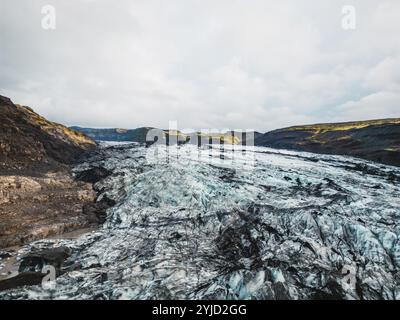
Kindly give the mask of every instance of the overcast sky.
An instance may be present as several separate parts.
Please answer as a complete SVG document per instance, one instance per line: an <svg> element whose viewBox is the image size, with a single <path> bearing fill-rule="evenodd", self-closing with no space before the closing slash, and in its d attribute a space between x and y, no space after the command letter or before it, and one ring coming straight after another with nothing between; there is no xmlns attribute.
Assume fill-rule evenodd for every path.
<svg viewBox="0 0 400 320"><path fill-rule="evenodd" d="M51 120L66 124L96 127L126 127L152 126L166 128L169 120L177 120L179 128L249 128L262 131L299 124L392 117L400 117L400 1L396 0L290 0L271 1L265 0L170 0L166 1L138 0L45 0L0 0L0 94L8 96L16 103L28 105ZM52 4L56 10L56 30L42 29L42 5ZM343 5L353 5L356 10L356 30L342 29Z"/></svg>

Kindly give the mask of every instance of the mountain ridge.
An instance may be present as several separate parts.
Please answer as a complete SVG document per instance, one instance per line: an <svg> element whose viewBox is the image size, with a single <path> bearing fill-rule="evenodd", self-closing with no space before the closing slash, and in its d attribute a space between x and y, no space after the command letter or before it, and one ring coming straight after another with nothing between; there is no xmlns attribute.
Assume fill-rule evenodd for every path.
<svg viewBox="0 0 400 320"><path fill-rule="evenodd" d="M111 128L85 128L77 126L71 126L70 129L80 132L97 141L107 141L130 142L135 142L145 144L149 142L146 138L149 131L153 129L163 131L165 135L165 143L169 144L170 140L180 144L185 144L194 136L199 137L203 141L209 141L210 138L214 141L223 141L228 144L239 144L245 136L241 136L241 133L235 132L220 133L214 132L205 133L197 132L190 134L177 130L168 130L150 127L141 127L133 129ZM255 133L256 137L259 133ZM170 137L174 137L171 140Z"/></svg>
<svg viewBox="0 0 400 320"><path fill-rule="evenodd" d="M255 145L260 146L292 150L312 152L322 154L332 154L352 156L389 165L400 166L400 118L387 118L385 119L380 119L331 123L322 123L303 125L297 125L279 129L263 133L255 132ZM142 143L146 143L146 135L148 131L155 128L143 127L135 129L101 129L83 128L75 126L70 128L82 132L95 140L114 141L129 141ZM242 141L228 139L224 136L220 137L228 143L238 144ZM188 137L183 134L178 132L178 140L183 141Z"/></svg>
<svg viewBox="0 0 400 320"><path fill-rule="evenodd" d="M32 108L15 104L8 98L0 95L0 115L1 119L0 126L0 172L4 172L25 170L40 171L74 163L82 154L91 149L95 148L96 144L93 140L83 134L70 129L62 125L48 120L34 112Z"/></svg>
<svg viewBox="0 0 400 320"><path fill-rule="evenodd" d="M289 127L275 130L265 133L256 139L255 144L260 146L317 153L322 154L332 154L352 156L390 165L400 166L400 118L389 118L361 121L354 121L335 123L324 123Z"/></svg>

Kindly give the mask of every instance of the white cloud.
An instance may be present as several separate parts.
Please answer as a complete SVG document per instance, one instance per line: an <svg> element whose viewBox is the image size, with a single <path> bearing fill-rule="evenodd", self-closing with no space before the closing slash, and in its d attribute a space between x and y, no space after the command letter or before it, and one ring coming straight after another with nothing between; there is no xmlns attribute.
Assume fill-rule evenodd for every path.
<svg viewBox="0 0 400 320"><path fill-rule="evenodd" d="M388 92L382 91L364 97L357 101L350 101L338 107L338 111L340 111L334 118L338 121L365 120L385 118L392 118L399 117L400 93Z"/></svg>
<svg viewBox="0 0 400 320"><path fill-rule="evenodd" d="M31 105L35 110L56 121L87 126L128 127L149 126L166 127L169 120L178 120L179 127L192 128L252 128L263 131L296 124L336 120L355 120L371 116L380 118L400 115L400 108L395 109L399 92L400 43L398 39L400 5L399 1L351 0L357 11L357 30L345 32L341 27L341 8L346 3L330 0L319 3L309 0L276 1L258 0L173 0L168 2L159 0L121 0L114 2L104 0L80 1L42 0L33 2L28 0L1 0L2 18L0 22L0 94L10 95L13 101ZM45 31L40 28L41 8L43 4L52 4L57 10L57 30Z"/></svg>
<svg viewBox="0 0 400 320"><path fill-rule="evenodd" d="M400 92L400 57L393 57L389 56L391 57L386 58L379 63L374 67L369 70L366 75L363 84L366 88L374 90L392 90L390 91Z"/></svg>

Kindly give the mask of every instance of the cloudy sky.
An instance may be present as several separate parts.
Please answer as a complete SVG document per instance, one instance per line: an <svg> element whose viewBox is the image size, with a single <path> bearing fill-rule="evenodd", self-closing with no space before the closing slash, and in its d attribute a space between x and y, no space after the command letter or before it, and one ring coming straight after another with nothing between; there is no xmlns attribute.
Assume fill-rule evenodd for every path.
<svg viewBox="0 0 400 320"><path fill-rule="evenodd" d="M169 120L177 120L179 128L250 128L262 131L297 124L368 119L400 116L400 1L396 0L282 0L171 0L167 1L137 0L45 0L0 0L0 94L8 96L16 103L28 105L51 120L66 124L96 127L128 127L151 126L167 128ZM356 30L346 30L342 28L343 5L353 5L356 10ZM43 5L52 5L56 10L56 30L42 29Z"/></svg>

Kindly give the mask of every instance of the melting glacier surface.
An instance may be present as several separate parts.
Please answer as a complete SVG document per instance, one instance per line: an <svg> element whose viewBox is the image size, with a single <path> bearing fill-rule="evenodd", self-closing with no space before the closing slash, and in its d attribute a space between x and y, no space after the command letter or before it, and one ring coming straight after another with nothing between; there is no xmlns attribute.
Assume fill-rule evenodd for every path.
<svg viewBox="0 0 400 320"><path fill-rule="evenodd" d="M109 209L105 224L96 232L73 239L37 241L21 249L20 255L36 250L61 246L70 248L72 253L54 287L46 288L39 286L21 288L0 293L0 299L24 298L29 299L400 299L400 224L400 169L349 157L322 155L257 147L250 148L236 147L221 153L219 147L199 148L190 145L165 147L157 146L147 148L135 145L105 146L84 163L75 168L76 174L95 167L105 168L113 173L94 185L99 192L99 200L106 198L116 201L116 205Z"/></svg>

